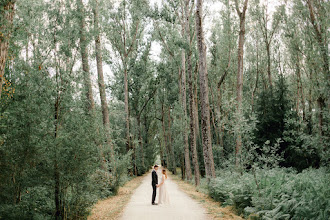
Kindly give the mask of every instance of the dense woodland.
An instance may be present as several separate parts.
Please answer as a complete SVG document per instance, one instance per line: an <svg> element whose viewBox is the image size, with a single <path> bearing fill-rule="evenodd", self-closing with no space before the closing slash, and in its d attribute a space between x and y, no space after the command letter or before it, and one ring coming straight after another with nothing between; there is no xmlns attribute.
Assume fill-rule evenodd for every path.
<svg viewBox="0 0 330 220"><path fill-rule="evenodd" d="M330 158L329 65L329 0L288 0L284 1L260 0L171 0L163 1L133 0L0 0L0 219L85 219L95 201L116 194L119 187L129 179L148 172L158 157L169 170L196 185L197 189L205 190L222 205L231 205L238 214L250 219L330 219L329 162ZM152 52L156 44L161 48L157 60ZM217 14L211 14L210 9L215 6L220 7Z"/></svg>

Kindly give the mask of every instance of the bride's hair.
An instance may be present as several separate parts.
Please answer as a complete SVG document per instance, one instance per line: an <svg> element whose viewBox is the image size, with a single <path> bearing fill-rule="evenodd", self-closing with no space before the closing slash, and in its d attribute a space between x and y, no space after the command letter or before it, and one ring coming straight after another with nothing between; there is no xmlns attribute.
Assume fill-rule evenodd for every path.
<svg viewBox="0 0 330 220"><path fill-rule="evenodd" d="M167 180L167 174L165 169L163 169L162 172L162 174L164 174Z"/></svg>

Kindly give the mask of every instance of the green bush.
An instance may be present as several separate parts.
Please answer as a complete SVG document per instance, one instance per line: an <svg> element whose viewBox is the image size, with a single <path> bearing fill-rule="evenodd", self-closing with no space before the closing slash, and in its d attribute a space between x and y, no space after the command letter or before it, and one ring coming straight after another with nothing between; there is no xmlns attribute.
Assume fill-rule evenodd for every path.
<svg viewBox="0 0 330 220"><path fill-rule="evenodd" d="M238 214L244 214L245 218L249 216L254 219L330 219L330 188L328 184L330 180L330 174L326 168L321 169L311 169L305 170L301 173L297 173L291 169L282 169L258 170L255 179L253 173L246 173L240 175L226 171L218 172L218 177L210 182L209 189L210 196L216 200L222 202L222 206L230 205L234 207Z"/></svg>

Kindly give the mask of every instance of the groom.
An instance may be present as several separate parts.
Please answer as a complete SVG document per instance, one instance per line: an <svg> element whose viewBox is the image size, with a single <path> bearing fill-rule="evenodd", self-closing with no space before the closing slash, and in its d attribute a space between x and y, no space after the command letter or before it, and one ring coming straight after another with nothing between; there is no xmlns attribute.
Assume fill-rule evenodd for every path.
<svg viewBox="0 0 330 220"><path fill-rule="evenodd" d="M153 170L152 173L152 186L153 190L152 199L152 205L157 205L157 203L155 203L156 194L156 190L158 186L158 174L157 176L158 165L155 165Z"/></svg>

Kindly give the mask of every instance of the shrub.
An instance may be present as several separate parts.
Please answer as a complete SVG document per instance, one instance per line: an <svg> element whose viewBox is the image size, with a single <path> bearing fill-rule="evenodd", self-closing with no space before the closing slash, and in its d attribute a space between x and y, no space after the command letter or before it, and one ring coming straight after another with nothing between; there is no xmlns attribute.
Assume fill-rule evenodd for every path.
<svg viewBox="0 0 330 220"><path fill-rule="evenodd" d="M330 180L330 174L326 168L320 169L311 169L305 170L301 173L297 173L291 169L280 169L258 170L255 179L253 173L246 173L240 175L226 171L222 172L218 171L218 177L210 182L209 189L210 196L216 200L222 202L222 205L232 205L239 214L244 214L245 217L251 217L251 219L330 219L330 187L327 185Z"/></svg>

